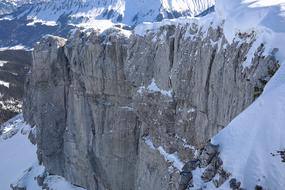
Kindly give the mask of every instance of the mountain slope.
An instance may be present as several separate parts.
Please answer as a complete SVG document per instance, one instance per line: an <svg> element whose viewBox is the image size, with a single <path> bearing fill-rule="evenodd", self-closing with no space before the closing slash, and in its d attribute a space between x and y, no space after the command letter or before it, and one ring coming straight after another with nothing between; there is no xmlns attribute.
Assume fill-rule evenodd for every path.
<svg viewBox="0 0 285 190"><path fill-rule="evenodd" d="M45 21L56 21L63 15L70 17L70 22L74 24L90 22L96 19L109 19L113 22L118 22L133 26L142 22L147 21L151 22L154 21L158 21L164 18L176 18L183 15L186 16L195 16L206 10L214 5L215 0L173 0L169 1L163 0L98 0L84 0L79 1L71 0L60 0L58 1L49 1L36 4L29 10L27 12L29 17L36 18Z"/></svg>
<svg viewBox="0 0 285 190"><path fill-rule="evenodd" d="M19 1L5 0L12 6L11 9L5 8L5 12L10 14L0 15L0 47L13 46L21 44L25 46L31 47L44 35L49 34L66 37L71 30L77 27L90 28L95 28L101 30L114 26L116 23L119 28L123 24L125 29L129 29L143 22L147 22L160 21L166 18L175 18L183 16L190 16L203 15L213 11L214 0L127 0L54 0L32 1Z"/></svg>

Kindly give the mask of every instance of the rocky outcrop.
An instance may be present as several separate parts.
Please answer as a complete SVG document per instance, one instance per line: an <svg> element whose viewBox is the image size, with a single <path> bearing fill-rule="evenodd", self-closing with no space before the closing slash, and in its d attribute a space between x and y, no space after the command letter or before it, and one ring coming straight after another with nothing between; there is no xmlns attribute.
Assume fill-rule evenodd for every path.
<svg viewBox="0 0 285 190"><path fill-rule="evenodd" d="M229 123L232 119L252 102L270 76L278 67L274 55L264 56L262 43L256 52L250 68L244 68L242 65L254 40L254 34L240 34L230 46L225 39L221 28L212 26L206 31L194 24L173 26L165 25L155 32L149 32L144 36L133 35L126 37L116 30L110 30L100 34L94 32L90 34L77 31L69 40L47 35L34 49L32 70L26 85L25 108L24 113L26 120L37 127L38 157L49 173L63 176L74 184L93 190L110 189L122 190L141 189L178 189L181 169L184 163L192 158L196 149L204 146L210 138ZM211 178L213 171L209 169L203 179ZM214 164L220 164L217 159ZM208 161L213 160L212 155Z"/></svg>

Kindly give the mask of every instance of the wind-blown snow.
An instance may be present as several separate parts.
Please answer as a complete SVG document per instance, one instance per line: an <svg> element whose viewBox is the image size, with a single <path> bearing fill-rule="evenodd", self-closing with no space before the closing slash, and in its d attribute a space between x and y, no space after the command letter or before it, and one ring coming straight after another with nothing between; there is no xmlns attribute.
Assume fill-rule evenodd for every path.
<svg viewBox="0 0 285 190"><path fill-rule="evenodd" d="M0 48L0 51L13 50L25 50L29 51L33 49L31 49L20 44L21 45L18 45L10 47L4 47Z"/></svg>

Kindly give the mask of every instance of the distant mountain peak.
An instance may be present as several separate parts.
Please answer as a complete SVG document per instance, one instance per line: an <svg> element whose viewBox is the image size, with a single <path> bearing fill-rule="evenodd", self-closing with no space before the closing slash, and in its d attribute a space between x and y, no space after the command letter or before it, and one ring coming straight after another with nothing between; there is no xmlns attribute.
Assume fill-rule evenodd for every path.
<svg viewBox="0 0 285 190"><path fill-rule="evenodd" d="M26 10L29 17L47 21L56 21L63 15L68 15L71 23L75 24L83 22L89 22L100 19L107 19L113 22L118 22L133 26L142 22L148 22L159 21L165 18L176 18L182 16L195 16L214 5L215 0L139 0L66 0L51 0L47 1L26 1L34 4L30 10ZM13 0L14 2L19 0Z"/></svg>

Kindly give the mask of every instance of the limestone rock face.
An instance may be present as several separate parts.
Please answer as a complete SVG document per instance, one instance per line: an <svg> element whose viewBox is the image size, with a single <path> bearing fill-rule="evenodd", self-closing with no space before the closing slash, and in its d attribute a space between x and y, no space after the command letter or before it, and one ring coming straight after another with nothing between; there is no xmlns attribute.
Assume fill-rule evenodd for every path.
<svg viewBox="0 0 285 190"><path fill-rule="evenodd" d="M177 26L165 25L155 32L149 32L144 36L133 35L126 37L116 30L110 30L100 34L93 32L89 34L77 31L69 40L51 36L45 38L38 44L33 53L33 63L31 73L26 84L26 95L24 113L26 120L37 126L38 156L50 174L62 175L74 184L92 190L141 190L150 189L154 190L167 189L171 190L179 188L179 173L186 162L192 159L195 149L204 146L210 138L229 123L232 119L249 105L259 93L267 80L277 68L277 62L273 55L263 57L263 44L256 52L250 68L243 68L242 64L254 40L254 35L241 35L229 46L223 35L223 31L218 27L211 27L205 32L194 24Z"/></svg>

